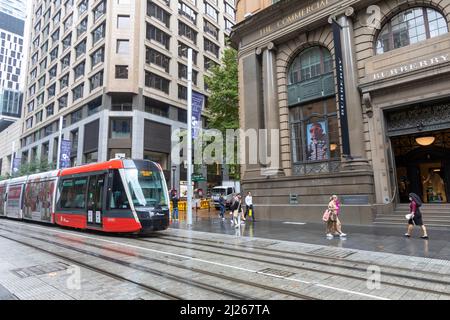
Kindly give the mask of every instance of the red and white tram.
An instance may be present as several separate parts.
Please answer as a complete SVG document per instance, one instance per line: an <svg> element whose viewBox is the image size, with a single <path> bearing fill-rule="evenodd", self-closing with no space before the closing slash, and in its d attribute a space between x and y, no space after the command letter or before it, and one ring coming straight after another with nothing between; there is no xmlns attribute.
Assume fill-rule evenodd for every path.
<svg viewBox="0 0 450 320"><path fill-rule="evenodd" d="M81 229L92 229L106 232L123 233L144 233L167 229L169 225L169 195L162 169L157 163L145 160L134 160L116 159L102 163L98 163L16 178L10 180L0 181L0 217L36 221Z"/></svg>

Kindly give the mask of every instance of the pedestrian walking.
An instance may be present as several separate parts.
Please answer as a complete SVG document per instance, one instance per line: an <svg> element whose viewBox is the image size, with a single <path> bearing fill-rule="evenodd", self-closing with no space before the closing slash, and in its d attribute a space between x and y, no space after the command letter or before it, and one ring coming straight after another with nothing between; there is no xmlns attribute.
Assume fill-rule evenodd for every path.
<svg viewBox="0 0 450 320"><path fill-rule="evenodd" d="M172 195L172 203L173 207L172 212L172 216L173 220L178 220L178 207L179 199L176 191L174 191Z"/></svg>
<svg viewBox="0 0 450 320"><path fill-rule="evenodd" d="M337 201L338 197L334 194L330 199L328 206L327 218L326 223L326 236L329 238L333 238L335 233L342 237L346 236L347 235L343 233L339 231L338 232L337 222L338 218L337 217L337 209L338 211Z"/></svg>
<svg viewBox="0 0 450 320"><path fill-rule="evenodd" d="M335 235L343 237L344 237L348 234L343 233L342 230L342 224L340 220L340 209L341 205L338 196L334 195L332 196L336 198L336 229L337 233Z"/></svg>
<svg viewBox="0 0 450 320"><path fill-rule="evenodd" d="M247 218L247 216L251 217L253 222L255 221L255 215L253 205L252 195L249 191L245 199L246 209L245 214L245 218Z"/></svg>
<svg viewBox="0 0 450 320"><path fill-rule="evenodd" d="M220 216L222 220L223 222L225 219L224 214L225 216L225 201L224 194L222 193L219 198L220 214Z"/></svg>
<svg viewBox="0 0 450 320"><path fill-rule="evenodd" d="M418 195L414 193L410 193L409 195L410 207L410 214L406 215L406 216L408 220L408 227L407 232L404 236L410 238L411 236L412 231L415 225L419 226L422 228L423 234L421 237L423 239L428 239L427 229L423 223L422 216L420 209L423 203L422 203L421 199Z"/></svg>
<svg viewBox="0 0 450 320"><path fill-rule="evenodd" d="M234 198L231 208L233 214L232 217L232 226L234 223L235 227L239 227L241 223L241 219L243 215L242 207L241 196L239 195L235 195Z"/></svg>
<svg viewBox="0 0 450 320"><path fill-rule="evenodd" d="M237 220L237 210L239 207L239 201L237 195L235 195L237 194L233 195L231 201L230 206L231 222L232 226L235 222L235 215Z"/></svg>

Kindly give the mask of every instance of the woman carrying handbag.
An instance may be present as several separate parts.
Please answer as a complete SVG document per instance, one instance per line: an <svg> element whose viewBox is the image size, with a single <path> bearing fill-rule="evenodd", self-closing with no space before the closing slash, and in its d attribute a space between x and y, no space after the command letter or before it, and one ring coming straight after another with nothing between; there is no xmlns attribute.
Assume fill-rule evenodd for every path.
<svg viewBox="0 0 450 320"><path fill-rule="evenodd" d="M345 234L341 232L338 231L337 222L337 205L336 200L337 202L337 196L333 195L330 199L330 201L328 205L329 217L329 218L327 222L326 234L327 238L332 238L334 237L334 233L338 233L341 237L345 236Z"/></svg>

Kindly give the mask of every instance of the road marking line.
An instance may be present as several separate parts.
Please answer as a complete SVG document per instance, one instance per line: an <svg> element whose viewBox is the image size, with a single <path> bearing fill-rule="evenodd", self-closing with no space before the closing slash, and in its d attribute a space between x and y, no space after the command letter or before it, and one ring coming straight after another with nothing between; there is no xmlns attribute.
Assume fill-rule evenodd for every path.
<svg viewBox="0 0 450 320"><path fill-rule="evenodd" d="M283 224L287 224L298 225L306 225L306 223L294 222L283 222Z"/></svg>
<svg viewBox="0 0 450 320"><path fill-rule="evenodd" d="M315 286L327 288L332 290L344 292L362 296L376 299L381 300L391 300L386 298L378 296L366 294L358 292L330 286L323 285L319 283L309 282L298 279L288 278L280 276L269 274L255 270L244 268L226 264L206 260L164 251L153 249L132 245L127 243L123 243L89 236L81 235L70 232L59 230L50 230L47 228L39 227L37 226L27 225L27 227L49 231L70 235L93 240L98 240L109 243L113 244L120 245L142 250L175 256L178 257L213 265L230 268L242 271L247 272L265 275L267 276L305 284L310 284ZM14 224L24 225L19 222Z"/></svg>

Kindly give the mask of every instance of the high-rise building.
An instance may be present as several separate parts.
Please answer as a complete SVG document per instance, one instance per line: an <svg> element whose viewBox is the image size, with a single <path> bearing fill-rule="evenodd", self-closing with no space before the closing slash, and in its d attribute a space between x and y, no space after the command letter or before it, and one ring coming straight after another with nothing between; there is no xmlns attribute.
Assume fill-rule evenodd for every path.
<svg viewBox="0 0 450 320"><path fill-rule="evenodd" d="M25 20L26 16L26 11L27 3L26 5L27 0L0 0L0 12L7 14L7 15L15 17L21 20Z"/></svg>
<svg viewBox="0 0 450 320"><path fill-rule="evenodd" d="M21 116L22 95L21 74L24 70L23 56L24 50L24 35L26 11L26 0L0 0L0 132Z"/></svg>
<svg viewBox="0 0 450 320"><path fill-rule="evenodd" d="M171 174L171 135L174 130L187 127L187 49L192 48L194 53L193 90L208 96L203 77L212 66L219 64L231 28L235 19L234 2L230 0L83 0L51 1L35 0L33 3L30 52L28 62L28 77L21 144L21 160L48 159L51 163L57 159L58 127L60 116L64 117L63 139L72 141L72 164L76 165L109 159L119 155L136 158L156 160ZM180 179L180 167L175 173Z"/></svg>

